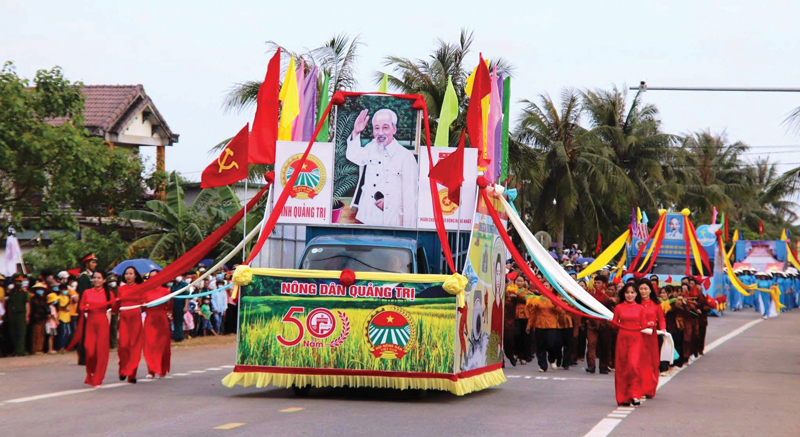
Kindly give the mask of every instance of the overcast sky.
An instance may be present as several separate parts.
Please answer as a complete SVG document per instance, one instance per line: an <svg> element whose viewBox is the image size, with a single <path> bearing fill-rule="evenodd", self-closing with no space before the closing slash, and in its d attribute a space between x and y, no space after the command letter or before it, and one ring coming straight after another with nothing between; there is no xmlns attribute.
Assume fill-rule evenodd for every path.
<svg viewBox="0 0 800 437"><path fill-rule="evenodd" d="M455 42L462 26L475 30L476 39L470 64L476 64L479 50L488 58L503 56L518 66L512 84L512 99L533 99L542 92L557 97L563 87L588 88L634 85L645 79L649 86L708 86L799 87L800 53L800 3L793 1L645 1L569 1L442 2L413 0L393 2L318 1L282 2L276 0L236 2L166 1L74 1L0 0L0 58L14 62L20 75L31 78L36 70L61 65L67 78L90 84L142 84L174 132L180 133L180 142L167 152L167 167L198 181L201 170L213 159L208 149L221 140L233 135L253 116L253 112L224 115L220 105L228 89L236 82L263 78L268 60L265 41L274 40L297 51L318 46L332 35L344 32L364 38L359 65L360 91L376 90L370 74L382 68L382 57L389 54L412 58L427 57L437 37ZM747 158L768 154L782 165L781 171L800 164L800 137L788 134L781 122L800 102L800 94L649 92L643 98L659 107L666 131L677 134L707 128L754 146Z"/></svg>

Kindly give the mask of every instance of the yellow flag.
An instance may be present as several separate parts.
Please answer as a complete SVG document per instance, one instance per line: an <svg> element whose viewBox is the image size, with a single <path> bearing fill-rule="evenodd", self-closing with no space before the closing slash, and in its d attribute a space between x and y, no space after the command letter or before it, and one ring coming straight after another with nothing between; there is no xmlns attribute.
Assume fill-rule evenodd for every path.
<svg viewBox="0 0 800 437"><path fill-rule="evenodd" d="M639 207L637 207L637 223L641 223L642 219L642 213Z"/></svg>
<svg viewBox="0 0 800 437"><path fill-rule="evenodd" d="M609 263L625 245L631 230L628 230L619 237L603 252L590 264L580 272L578 273L577 278L580 279L593 273Z"/></svg>
<svg viewBox="0 0 800 437"><path fill-rule="evenodd" d="M279 98L283 103L282 107L277 139L281 141L291 141L292 137L292 123L299 114L300 110L299 105L299 99L298 86L296 77L294 57L292 55L282 87L280 91Z"/></svg>
<svg viewBox="0 0 800 437"><path fill-rule="evenodd" d="M780 240L783 241L787 240L786 229L783 229L781 233Z"/></svg>

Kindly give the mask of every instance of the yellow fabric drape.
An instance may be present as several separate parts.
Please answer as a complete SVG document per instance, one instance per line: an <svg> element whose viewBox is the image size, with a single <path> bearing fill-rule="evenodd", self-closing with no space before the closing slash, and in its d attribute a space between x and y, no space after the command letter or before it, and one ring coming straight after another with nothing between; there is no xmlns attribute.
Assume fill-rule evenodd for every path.
<svg viewBox="0 0 800 437"><path fill-rule="evenodd" d="M619 237L589 265L584 269L578 273L577 278L580 279L590 275L609 263L624 246L631 232L629 229Z"/></svg>

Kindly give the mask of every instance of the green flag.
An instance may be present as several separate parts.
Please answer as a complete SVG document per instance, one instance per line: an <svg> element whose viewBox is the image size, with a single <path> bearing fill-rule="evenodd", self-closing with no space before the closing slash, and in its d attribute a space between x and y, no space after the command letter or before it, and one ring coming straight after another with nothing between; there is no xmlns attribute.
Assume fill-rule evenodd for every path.
<svg viewBox="0 0 800 437"><path fill-rule="evenodd" d="M329 75L325 71L323 84L321 89L317 117L317 123L319 123L321 117L328 105L330 99L328 90L329 86ZM316 139L317 142L329 142L328 119L327 117Z"/></svg>
<svg viewBox="0 0 800 437"><path fill-rule="evenodd" d="M450 126L457 117L458 115L458 102L456 93L452 83L452 79L449 75L447 86L440 113L439 120L434 145L436 147L449 147L449 136Z"/></svg>
<svg viewBox="0 0 800 437"><path fill-rule="evenodd" d="M510 109L510 77L506 77L504 80L503 101L502 139L501 171L500 180L502 184L508 177L508 156L509 134L509 127L510 119L509 115Z"/></svg>
<svg viewBox="0 0 800 437"><path fill-rule="evenodd" d="M384 72L382 79L380 83L378 92L383 93L387 93L388 83L388 74Z"/></svg>

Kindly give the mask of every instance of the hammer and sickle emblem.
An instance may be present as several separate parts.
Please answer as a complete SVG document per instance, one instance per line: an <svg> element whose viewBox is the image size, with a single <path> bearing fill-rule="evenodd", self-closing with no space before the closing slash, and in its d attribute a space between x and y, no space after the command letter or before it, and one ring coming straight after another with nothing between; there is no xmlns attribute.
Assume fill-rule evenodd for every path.
<svg viewBox="0 0 800 437"><path fill-rule="evenodd" d="M218 158L219 169L219 173L225 170L227 170L235 167L237 169L239 168L238 163L232 160L230 164L226 164L229 156L234 156L234 151L226 148L223 152Z"/></svg>

